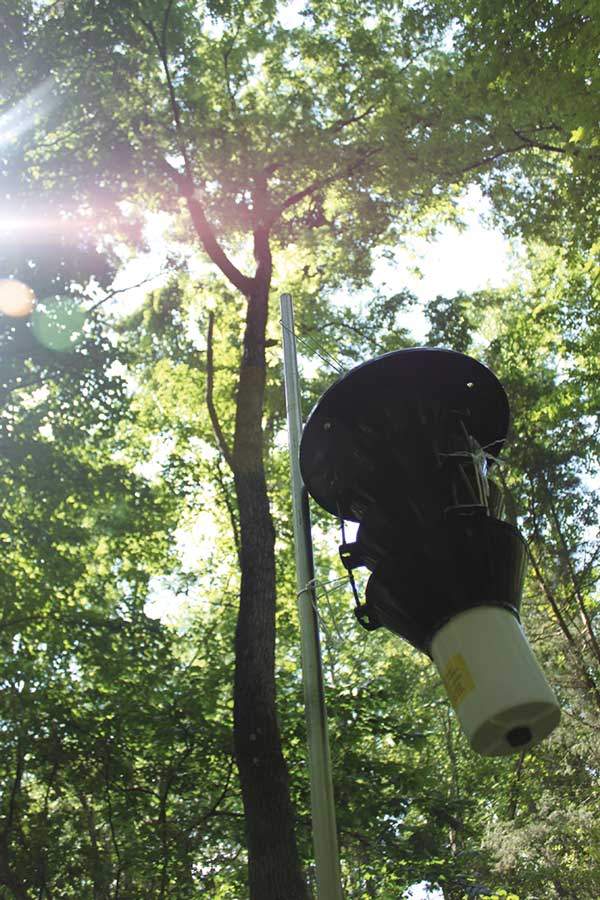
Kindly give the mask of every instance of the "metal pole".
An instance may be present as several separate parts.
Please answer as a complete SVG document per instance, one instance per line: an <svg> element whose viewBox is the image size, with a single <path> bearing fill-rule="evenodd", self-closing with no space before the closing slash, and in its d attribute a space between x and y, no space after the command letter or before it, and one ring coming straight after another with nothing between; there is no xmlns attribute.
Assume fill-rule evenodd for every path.
<svg viewBox="0 0 600 900"><path fill-rule="evenodd" d="M302 429L301 401L298 375L292 299L290 294L283 294L280 299L283 340L284 377L287 413L293 510L293 521L298 594L298 605L301 633L302 663L309 756L313 842L315 857L318 900L342 900L342 895L337 834L321 658L320 644L314 585L314 571L307 491L303 485L299 464L299 448Z"/></svg>

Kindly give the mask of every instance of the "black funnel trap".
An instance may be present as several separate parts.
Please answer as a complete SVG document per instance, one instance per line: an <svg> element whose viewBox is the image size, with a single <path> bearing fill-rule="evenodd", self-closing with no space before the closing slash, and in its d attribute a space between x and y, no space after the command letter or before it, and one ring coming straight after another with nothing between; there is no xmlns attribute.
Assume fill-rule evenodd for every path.
<svg viewBox="0 0 600 900"><path fill-rule="evenodd" d="M392 352L355 367L324 393L307 420L300 447L300 468L308 491L318 504L338 518L360 523L355 543L341 545L340 553L347 570L365 565L372 573L367 585L365 600L356 610L357 617L369 631L383 625L434 658L447 687L452 681L460 705L474 689L473 673L456 666L455 652L441 668L435 646L449 622L457 622L471 611L483 608L501 613L493 619L495 632L519 628L518 613L526 565L526 546L518 529L503 520L502 494L490 475L506 438L509 420L509 405L503 386L486 366L465 355L450 350L417 348ZM518 718L484 736L475 748L487 753L514 752L519 735L530 735L523 745L540 738L528 717Z"/></svg>

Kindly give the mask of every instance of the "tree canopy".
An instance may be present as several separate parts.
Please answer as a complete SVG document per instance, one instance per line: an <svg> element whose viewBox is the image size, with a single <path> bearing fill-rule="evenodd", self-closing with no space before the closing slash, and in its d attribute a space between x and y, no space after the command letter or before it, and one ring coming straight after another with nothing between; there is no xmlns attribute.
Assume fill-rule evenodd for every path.
<svg viewBox="0 0 600 900"><path fill-rule="evenodd" d="M348 898L395 900L420 880L439 887L447 900L506 895L563 899L600 894L596 801L600 655L597 632L597 518L593 489L597 477L598 141L598 15L593 3L396 2L339 0L302 3L168 0L38 2L10 0L0 16L2 94L3 277L24 281L38 298L31 316L0 318L3 587L0 897L188 898L306 899L313 887L278 326L273 294L291 290L310 375L304 381L306 410L335 376L324 357L345 368L382 351L414 344L400 317L415 301L402 283L359 304L355 290L369 284L375 260L413 233L433 235L440 223L460 221L460 193L473 182L489 197L496 221L521 244L510 287L430 300L428 343L468 352L489 364L506 386L513 410L511 439L502 473L507 503L528 541L530 566L524 606L527 626L566 712L557 735L524 756L500 762L472 758L427 661L390 636L357 631L327 523L316 515L315 536L344 891ZM159 210L169 216L169 278L130 315L121 316L111 285L126 255L145 248L144 225ZM171 601L180 612L164 621L152 617L153 606Z"/></svg>

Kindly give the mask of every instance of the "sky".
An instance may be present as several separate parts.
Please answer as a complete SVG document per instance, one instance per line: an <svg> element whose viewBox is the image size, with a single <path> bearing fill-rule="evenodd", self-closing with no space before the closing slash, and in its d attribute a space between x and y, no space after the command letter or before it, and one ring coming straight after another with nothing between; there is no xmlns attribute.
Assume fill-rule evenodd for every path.
<svg viewBox="0 0 600 900"><path fill-rule="evenodd" d="M501 288L511 280L511 245L501 232L483 221L489 214L489 206L477 188L473 187L465 195L462 216L464 231L450 225L442 227L435 242L418 237L412 240L410 249L399 249L394 262L381 261L374 273L377 284L390 289L390 293L406 288L416 295L422 305L440 295L451 298L461 291L468 293L489 287ZM403 322L413 333L417 339L423 338L427 329L422 310L408 314Z"/></svg>

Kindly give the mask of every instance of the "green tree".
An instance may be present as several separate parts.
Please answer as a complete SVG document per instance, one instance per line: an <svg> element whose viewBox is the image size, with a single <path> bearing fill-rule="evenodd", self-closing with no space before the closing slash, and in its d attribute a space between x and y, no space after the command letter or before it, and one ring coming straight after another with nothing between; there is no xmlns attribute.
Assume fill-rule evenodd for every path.
<svg viewBox="0 0 600 900"><path fill-rule="evenodd" d="M519 234L557 244L567 251L583 251L597 258L598 180L600 161L599 103L596 50L600 36L595 2L536 0L525 7L515 0L500 7L491 0L475 0L454 10L460 21L453 36L461 70L462 99L475 111L485 102L485 115L473 117L473 128L485 134L490 126L507 145L518 146L524 142L531 151L517 156L505 154L495 167L493 177L481 172L477 178L501 215L504 226Z"/></svg>
<svg viewBox="0 0 600 900"><path fill-rule="evenodd" d="M588 256L538 243L532 245L514 284L501 291L488 291L472 297L438 298L432 305L432 338L436 341L451 340L459 323L461 336L470 335L464 349L486 359L505 384L511 401L513 426L501 467L510 511L528 540L530 567L523 608L525 624L558 694L563 710L563 723L552 739L514 762L500 781L493 818L481 810L479 819L491 857L481 856L476 869L483 883L493 884L496 877L508 881L516 893L562 898L597 895L599 865L597 828L589 809L597 802L598 655L598 522L594 483L597 477L598 425L594 347L599 336L595 318L598 282Z"/></svg>
<svg viewBox="0 0 600 900"><path fill-rule="evenodd" d="M2 22L9 36L19 31L18 52L9 51L4 64L14 72L9 103L51 78L53 100L7 154L7 179L31 206L31 187L70 216L84 209L102 233L135 240L135 221L141 211L163 209L176 217L181 239L198 244L222 278L211 284L220 302L216 315L232 333L235 314L244 321L237 358L226 362L237 367L234 405L216 406L215 320L207 322L206 397L214 434L229 474L222 477L225 489L233 485L241 578L235 645L234 725L236 758L244 800L251 897L306 897L306 889L298 861L288 783L275 707L275 584L274 529L268 501L263 423L268 364L269 296L282 282L303 284L307 301L343 282L358 284L369 276L373 248L396 239L407 222L422 212L451 217L458 182L505 159L526 159L525 178L554 151L542 145L480 87L489 77L485 66L502 64L485 56L482 76L479 31L488 21L476 11L459 27L453 4L316 3L306 5L291 25L282 8L270 2L210 4L151 0L120 6L111 3L11 4ZM522 45L533 26L511 16L510 38ZM510 115L517 117L537 95L524 93ZM490 41L504 26L497 16L488 18ZM291 276L284 275L285 256L294 257ZM319 324L306 304L308 325ZM464 94L469 79L475 90Z"/></svg>
<svg viewBox="0 0 600 900"><path fill-rule="evenodd" d="M172 548L180 503L166 484L153 484L134 470L144 448L131 395L115 366L124 359L114 348L115 334L91 315L85 339L69 353L46 350L38 346L29 321L1 318L3 409L0 417L2 584L2 749L0 817L0 895L7 896L121 897L191 897L215 882L213 868L231 869L231 847L239 847L238 796L231 774L233 765L231 730L227 717L231 656L211 624L194 628L192 644L146 614L146 605L157 589L155 578L170 574L177 561ZM179 591L190 590L183 578Z"/></svg>

